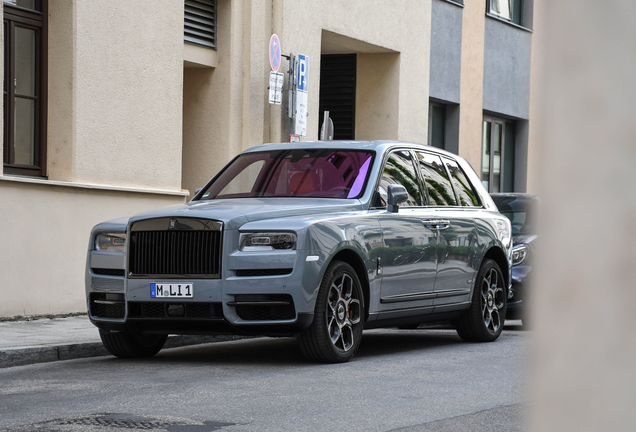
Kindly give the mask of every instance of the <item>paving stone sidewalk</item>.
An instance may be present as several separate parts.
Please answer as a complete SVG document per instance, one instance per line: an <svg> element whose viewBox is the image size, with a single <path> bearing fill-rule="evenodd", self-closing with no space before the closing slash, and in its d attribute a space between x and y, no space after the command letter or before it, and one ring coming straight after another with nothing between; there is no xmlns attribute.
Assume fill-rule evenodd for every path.
<svg viewBox="0 0 636 432"><path fill-rule="evenodd" d="M71 359L109 355L102 344L96 327L92 325L86 315L59 318L46 318L0 322L0 368ZM239 339L239 336L170 336L164 348L173 348L190 345Z"/></svg>

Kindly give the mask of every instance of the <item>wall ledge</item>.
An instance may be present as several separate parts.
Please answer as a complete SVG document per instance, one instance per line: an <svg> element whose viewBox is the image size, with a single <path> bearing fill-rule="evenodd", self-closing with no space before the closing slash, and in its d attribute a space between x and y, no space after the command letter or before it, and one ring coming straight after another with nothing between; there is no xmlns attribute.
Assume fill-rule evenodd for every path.
<svg viewBox="0 0 636 432"><path fill-rule="evenodd" d="M97 190L130 193L138 193L184 197L189 196L189 191L185 190L177 191L172 190L152 189L106 185L60 181L55 181L37 178L6 175L0 175L0 182L5 182L21 184L32 184L45 186L74 188L90 190Z"/></svg>
<svg viewBox="0 0 636 432"><path fill-rule="evenodd" d="M218 55L216 50L211 49L198 46L187 43L184 43L184 67L203 68L216 68L218 65Z"/></svg>

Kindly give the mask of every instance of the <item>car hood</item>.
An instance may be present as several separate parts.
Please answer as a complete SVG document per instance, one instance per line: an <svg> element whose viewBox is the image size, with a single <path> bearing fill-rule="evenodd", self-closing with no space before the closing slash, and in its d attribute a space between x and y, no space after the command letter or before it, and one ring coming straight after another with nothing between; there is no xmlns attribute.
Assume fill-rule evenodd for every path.
<svg viewBox="0 0 636 432"><path fill-rule="evenodd" d="M317 214L338 213L343 213L362 210L362 205L359 200L300 198L243 198L239 199L231 199L192 201L185 204L169 206L145 212L130 218L130 222L151 218L168 217L180 217L213 219L222 221L227 229L237 229L245 223L267 219Z"/></svg>
<svg viewBox="0 0 636 432"><path fill-rule="evenodd" d="M524 235L518 234L520 235L513 235L513 243L514 245L521 244L525 244L527 245L535 241L539 237L535 234L531 235Z"/></svg>

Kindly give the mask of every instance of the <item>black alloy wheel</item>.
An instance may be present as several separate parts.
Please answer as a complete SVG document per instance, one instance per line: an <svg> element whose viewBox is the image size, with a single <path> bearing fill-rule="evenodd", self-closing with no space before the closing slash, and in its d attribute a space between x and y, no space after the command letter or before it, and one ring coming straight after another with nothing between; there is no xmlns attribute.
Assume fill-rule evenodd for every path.
<svg viewBox="0 0 636 432"><path fill-rule="evenodd" d="M506 313L506 302L507 292L503 275L497 263L491 259L485 259L476 278L470 307L454 322L458 334L464 340L470 342L491 342L497 339L502 331Z"/></svg>
<svg viewBox="0 0 636 432"><path fill-rule="evenodd" d="M313 323L299 338L299 344L302 352L309 360L330 363L336 363L347 362L354 356L360 345L364 322L364 300L359 279L354 269L347 263L340 261L334 261L328 267L323 278L317 297Z"/></svg>

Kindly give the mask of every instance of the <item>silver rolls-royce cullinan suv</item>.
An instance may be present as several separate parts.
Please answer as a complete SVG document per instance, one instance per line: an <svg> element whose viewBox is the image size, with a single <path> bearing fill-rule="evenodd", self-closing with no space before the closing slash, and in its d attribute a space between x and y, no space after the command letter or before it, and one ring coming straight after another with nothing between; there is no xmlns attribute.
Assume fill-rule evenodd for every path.
<svg viewBox="0 0 636 432"><path fill-rule="evenodd" d="M116 357L152 357L163 347L168 334L235 334L297 337L302 351L309 360L324 362L350 361L359 347L364 329L383 327L410 328L426 322L449 321L465 341L494 342L502 331L511 279L511 224L501 215L470 165L461 157L429 146L397 141L323 141L260 145L238 155L187 202L95 225L90 237L86 273L87 306L91 321L97 326L106 349Z"/></svg>

